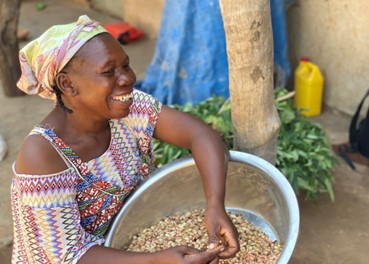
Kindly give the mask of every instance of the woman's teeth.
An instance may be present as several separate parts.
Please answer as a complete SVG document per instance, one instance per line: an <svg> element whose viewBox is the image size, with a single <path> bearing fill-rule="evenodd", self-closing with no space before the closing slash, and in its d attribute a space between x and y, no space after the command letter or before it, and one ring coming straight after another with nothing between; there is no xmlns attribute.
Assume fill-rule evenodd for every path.
<svg viewBox="0 0 369 264"><path fill-rule="evenodd" d="M121 96L117 96L113 97L113 99L121 102L125 102L130 100L131 98L132 100L133 95L132 97L132 93L129 94Z"/></svg>

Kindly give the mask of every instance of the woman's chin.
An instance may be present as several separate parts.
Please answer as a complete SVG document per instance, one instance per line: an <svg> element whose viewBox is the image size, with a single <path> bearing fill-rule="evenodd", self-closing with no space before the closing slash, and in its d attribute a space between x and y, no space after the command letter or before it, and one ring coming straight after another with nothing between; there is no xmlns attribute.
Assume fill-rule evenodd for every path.
<svg viewBox="0 0 369 264"><path fill-rule="evenodd" d="M133 101L131 98L130 100L122 102L123 101L119 101L113 100L113 105L112 103L111 108L113 116L112 118L122 118L128 116L130 112L130 108L133 102Z"/></svg>

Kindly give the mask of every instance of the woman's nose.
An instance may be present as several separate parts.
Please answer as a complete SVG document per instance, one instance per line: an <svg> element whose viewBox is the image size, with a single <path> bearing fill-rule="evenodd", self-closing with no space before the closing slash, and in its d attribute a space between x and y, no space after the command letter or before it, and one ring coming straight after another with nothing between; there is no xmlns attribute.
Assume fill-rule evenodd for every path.
<svg viewBox="0 0 369 264"><path fill-rule="evenodd" d="M117 82L118 85L120 86L129 85L133 85L136 81L136 77L133 71L131 70L127 72L123 70L120 70L119 72L119 76Z"/></svg>

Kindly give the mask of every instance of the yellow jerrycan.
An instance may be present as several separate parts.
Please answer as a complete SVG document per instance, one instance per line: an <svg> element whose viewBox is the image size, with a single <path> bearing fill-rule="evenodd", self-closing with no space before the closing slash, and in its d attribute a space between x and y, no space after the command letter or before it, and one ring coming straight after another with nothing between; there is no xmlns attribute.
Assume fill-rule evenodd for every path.
<svg viewBox="0 0 369 264"><path fill-rule="evenodd" d="M321 112L323 92L324 78L318 66L310 61L308 58L303 57L300 60L299 64L294 73L294 88L295 92L294 101L294 106L299 109L300 109L302 114L306 116L318 116Z"/></svg>

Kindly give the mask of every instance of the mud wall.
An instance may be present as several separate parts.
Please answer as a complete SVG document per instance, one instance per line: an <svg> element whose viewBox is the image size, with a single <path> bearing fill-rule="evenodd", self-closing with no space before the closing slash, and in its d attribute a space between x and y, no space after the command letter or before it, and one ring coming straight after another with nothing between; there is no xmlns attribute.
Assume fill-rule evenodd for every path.
<svg viewBox="0 0 369 264"><path fill-rule="evenodd" d="M324 103L329 106L351 115L356 109L358 103L369 86L369 33L368 29L369 23L369 1L365 0L296 0L294 4L288 9L287 15L287 19L289 39L289 47L292 67L296 67L298 61L301 56L306 56L319 65L325 77Z"/></svg>

